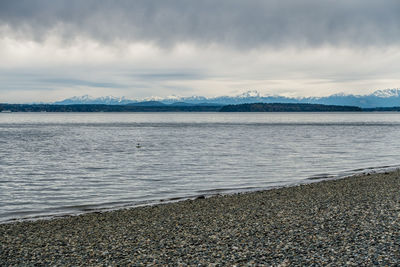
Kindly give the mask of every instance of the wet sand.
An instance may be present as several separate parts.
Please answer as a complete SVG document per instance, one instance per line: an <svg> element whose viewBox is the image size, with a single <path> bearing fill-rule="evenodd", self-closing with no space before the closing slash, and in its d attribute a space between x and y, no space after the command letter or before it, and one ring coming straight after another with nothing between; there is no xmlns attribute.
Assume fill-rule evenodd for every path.
<svg viewBox="0 0 400 267"><path fill-rule="evenodd" d="M395 171L390 173L356 176L343 179L259 192L215 197L101 213L92 213L79 216L29 222L19 222L0 225L0 266L19 265L105 265L109 266L126 265L198 265L202 266L213 265L273 265L277 266L306 265L400 265L400 171Z"/></svg>

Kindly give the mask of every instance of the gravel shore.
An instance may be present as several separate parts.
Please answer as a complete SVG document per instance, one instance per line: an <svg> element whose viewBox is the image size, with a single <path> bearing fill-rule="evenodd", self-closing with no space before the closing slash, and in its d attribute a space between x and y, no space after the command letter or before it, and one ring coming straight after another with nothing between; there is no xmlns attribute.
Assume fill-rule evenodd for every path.
<svg viewBox="0 0 400 267"><path fill-rule="evenodd" d="M334 266L349 265L361 266L370 265L385 265L392 266L400 264L400 171L390 173L356 176L343 179L260 192L215 197L101 213L92 213L79 216L29 222L20 222L0 225L0 266L35 265L39 266L72 265L96 266L153 265L185 266L264 265L282 266L305 265L330 265Z"/></svg>

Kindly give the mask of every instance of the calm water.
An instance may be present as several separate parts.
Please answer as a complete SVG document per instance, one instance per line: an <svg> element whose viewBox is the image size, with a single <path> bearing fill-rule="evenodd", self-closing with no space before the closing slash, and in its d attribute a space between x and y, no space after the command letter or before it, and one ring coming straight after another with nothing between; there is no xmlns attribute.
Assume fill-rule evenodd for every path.
<svg viewBox="0 0 400 267"><path fill-rule="evenodd" d="M76 214L93 210L115 208L153 203L164 200L202 195L262 189L312 181L319 178L334 177L365 171L366 168L395 167L400 164L400 114L396 113L170 113L6 113L0 114L0 223L12 219L68 214ZM135 147L137 143L141 144L140 148Z"/></svg>

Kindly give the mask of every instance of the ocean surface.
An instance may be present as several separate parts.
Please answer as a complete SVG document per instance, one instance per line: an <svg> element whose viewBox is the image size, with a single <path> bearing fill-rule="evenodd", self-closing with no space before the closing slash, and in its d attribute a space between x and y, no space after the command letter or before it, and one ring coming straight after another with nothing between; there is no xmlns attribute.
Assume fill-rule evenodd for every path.
<svg viewBox="0 0 400 267"><path fill-rule="evenodd" d="M382 171L400 166L400 113L0 113L0 223L18 219L41 218L150 204L200 196L258 190L336 178L357 173Z"/></svg>

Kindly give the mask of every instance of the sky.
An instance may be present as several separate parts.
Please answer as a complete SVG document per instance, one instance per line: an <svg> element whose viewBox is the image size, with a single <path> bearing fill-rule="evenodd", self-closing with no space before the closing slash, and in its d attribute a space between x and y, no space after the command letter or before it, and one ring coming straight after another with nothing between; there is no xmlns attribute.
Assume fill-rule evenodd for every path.
<svg viewBox="0 0 400 267"><path fill-rule="evenodd" d="M245 0L34 0L0 0L0 103L50 102L87 94L95 97L112 95L118 97L141 99L148 97L189 96L198 95L211 97L225 95L236 95L249 90L257 90L263 95L304 96L325 96L337 93L356 94L367 94L379 89L400 88L400 1L396 0Z"/></svg>

